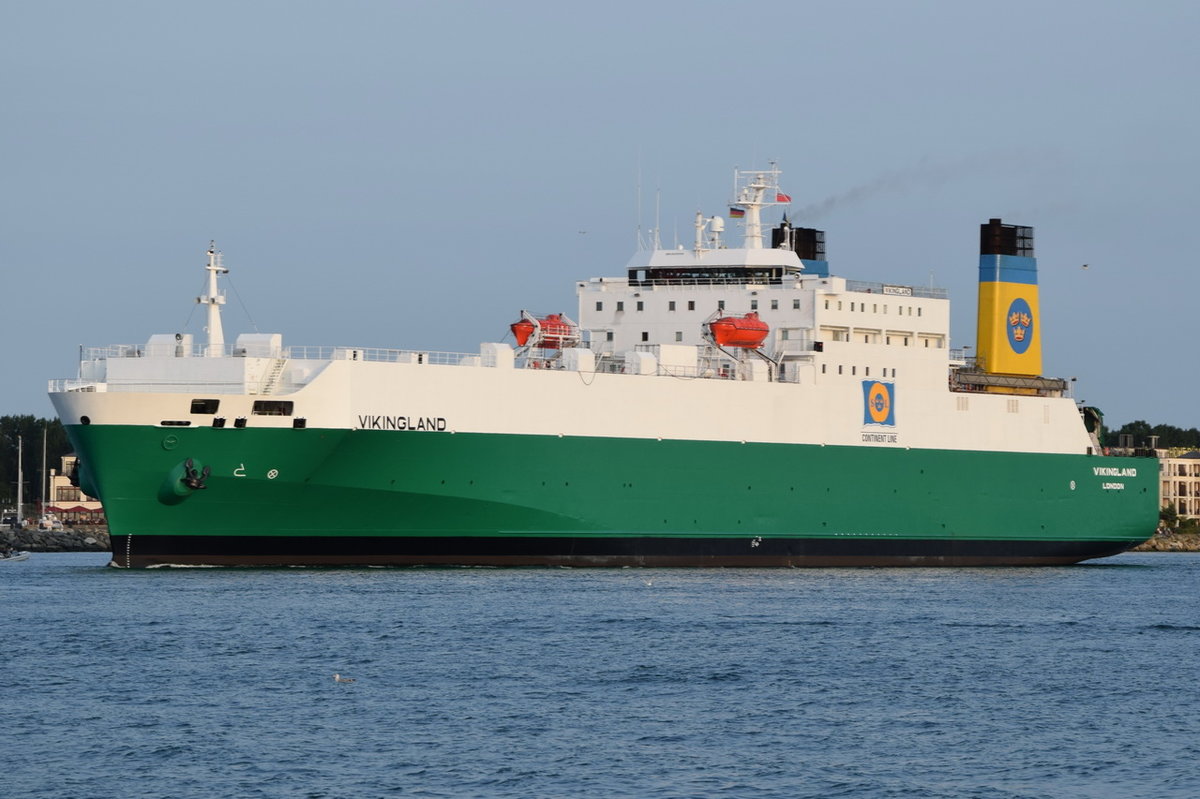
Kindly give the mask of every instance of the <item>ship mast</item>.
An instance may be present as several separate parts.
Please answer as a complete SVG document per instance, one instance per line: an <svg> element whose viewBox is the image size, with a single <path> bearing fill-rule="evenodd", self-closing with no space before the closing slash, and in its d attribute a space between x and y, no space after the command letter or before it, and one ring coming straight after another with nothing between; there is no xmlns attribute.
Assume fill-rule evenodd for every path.
<svg viewBox="0 0 1200 799"><path fill-rule="evenodd" d="M781 200L786 196L779 191L778 180L780 172L773 161L768 171L735 171L735 198L732 204L745 210L743 249L763 249L763 241L761 208L777 205L787 205ZM774 191L773 197L768 191ZM740 183L742 188L737 188Z"/></svg>
<svg viewBox="0 0 1200 799"><path fill-rule="evenodd" d="M221 357L224 353L224 339L219 307L225 303L225 296L218 292L218 275L228 273L228 269L224 268L222 262L222 253L215 248L215 242L211 241L207 253L210 258L206 267L208 274L208 290L206 295L197 298L197 303L207 305L208 313L206 330L208 334L208 344L205 353L207 357Z"/></svg>

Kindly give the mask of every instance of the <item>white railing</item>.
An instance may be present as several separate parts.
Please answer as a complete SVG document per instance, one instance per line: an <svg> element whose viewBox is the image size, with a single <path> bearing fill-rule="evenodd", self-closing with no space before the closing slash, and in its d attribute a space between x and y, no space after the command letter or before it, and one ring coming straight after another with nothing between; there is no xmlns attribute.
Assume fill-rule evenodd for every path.
<svg viewBox="0 0 1200 799"><path fill-rule="evenodd" d="M227 345L222 348L222 357L262 357L309 360L358 360L376 362L425 363L439 365L457 365L465 358L478 357L479 353L446 352L336 346L293 346L284 348L280 353L263 353L247 352L245 348ZM83 361L109 359L146 357L145 346L124 344L82 348ZM207 356L209 347L205 345L194 345L185 348L181 344L163 357L185 357L202 358Z"/></svg>
<svg viewBox="0 0 1200 799"><path fill-rule="evenodd" d="M166 393L192 390L225 393L261 392L265 386L272 385L276 394L281 386L288 391L296 389L283 364L287 361L353 361L448 366L496 367L495 352L474 353L331 346L292 346L284 348L276 361L275 371L239 380L189 380L179 374L171 378L84 379L78 378L49 380L48 390L53 393L96 391ZM689 379L738 380L740 370L737 362L709 356L699 358L696 365L670 365L659 363L652 375ZM131 345L112 345L104 347L86 347L82 351L84 361L112 358L146 358L144 348ZM627 374L625 359L609 352L596 352L594 373ZM539 368L554 371L570 371L559 358L530 358L527 353L516 359L514 366L519 369ZM245 353L227 345L224 349L227 357L245 357ZM812 347L809 341L790 341L781 343L802 348ZM192 347L191 357L203 359L205 347ZM783 382L797 382L798 376L787 375Z"/></svg>
<svg viewBox="0 0 1200 799"><path fill-rule="evenodd" d="M70 379L56 379L48 381L48 393L54 393L77 392L96 392L97 381L72 378Z"/></svg>
<svg viewBox="0 0 1200 799"><path fill-rule="evenodd" d="M948 290L940 287L902 286L872 282L852 280L845 280L846 290L852 292L872 293L887 296L914 297L940 299L948 299Z"/></svg>

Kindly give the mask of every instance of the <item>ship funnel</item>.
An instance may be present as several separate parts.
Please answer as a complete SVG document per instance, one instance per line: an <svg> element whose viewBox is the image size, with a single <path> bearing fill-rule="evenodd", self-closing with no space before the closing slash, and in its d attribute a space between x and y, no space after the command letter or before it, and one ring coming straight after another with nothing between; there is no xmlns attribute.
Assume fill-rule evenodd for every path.
<svg viewBox="0 0 1200 799"><path fill-rule="evenodd" d="M777 249L790 249L796 252L802 263L805 275L829 276L829 264L826 259L824 231L811 228L793 227L785 216L782 222L771 230L771 247Z"/></svg>
<svg viewBox="0 0 1200 799"><path fill-rule="evenodd" d="M1040 376L1042 367L1036 259L1034 255L1032 227L1003 224L1000 219L991 219L981 226L977 337L976 351L979 367L986 373L1022 376Z"/></svg>

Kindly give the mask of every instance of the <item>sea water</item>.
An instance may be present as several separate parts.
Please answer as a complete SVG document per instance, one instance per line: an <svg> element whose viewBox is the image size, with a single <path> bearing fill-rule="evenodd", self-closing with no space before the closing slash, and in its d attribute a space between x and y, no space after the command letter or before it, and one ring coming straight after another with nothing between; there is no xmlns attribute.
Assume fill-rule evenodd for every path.
<svg viewBox="0 0 1200 799"><path fill-rule="evenodd" d="M1192 797L1200 795L1200 555L1132 554L1064 568L739 570L399 569L204 569L127 571L105 568L106 554L35 555L24 563L0 563L2 678L0 797L43 797L728 797Z"/></svg>

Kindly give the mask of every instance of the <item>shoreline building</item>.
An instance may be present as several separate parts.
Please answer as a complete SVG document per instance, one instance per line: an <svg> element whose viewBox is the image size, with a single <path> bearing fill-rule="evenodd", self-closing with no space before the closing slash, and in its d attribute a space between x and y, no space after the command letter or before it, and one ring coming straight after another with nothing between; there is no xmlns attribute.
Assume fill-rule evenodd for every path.
<svg viewBox="0 0 1200 799"><path fill-rule="evenodd" d="M1180 519L1200 519L1200 451L1160 450L1160 506L1165 507L1169 505L1174 507Z"/></svg>
<svg viewBox="0 0 1200 799"><path fill-rule="evenodd" d="M49 478L49 498L44 509L45 514L52 514L62 523L72 525L102 525L107 523L102 505L100 501L83 493L81 489L71 483L71 474L75 470L78 458L72 453L61 458L61 471L51 470Z"/></svg>

